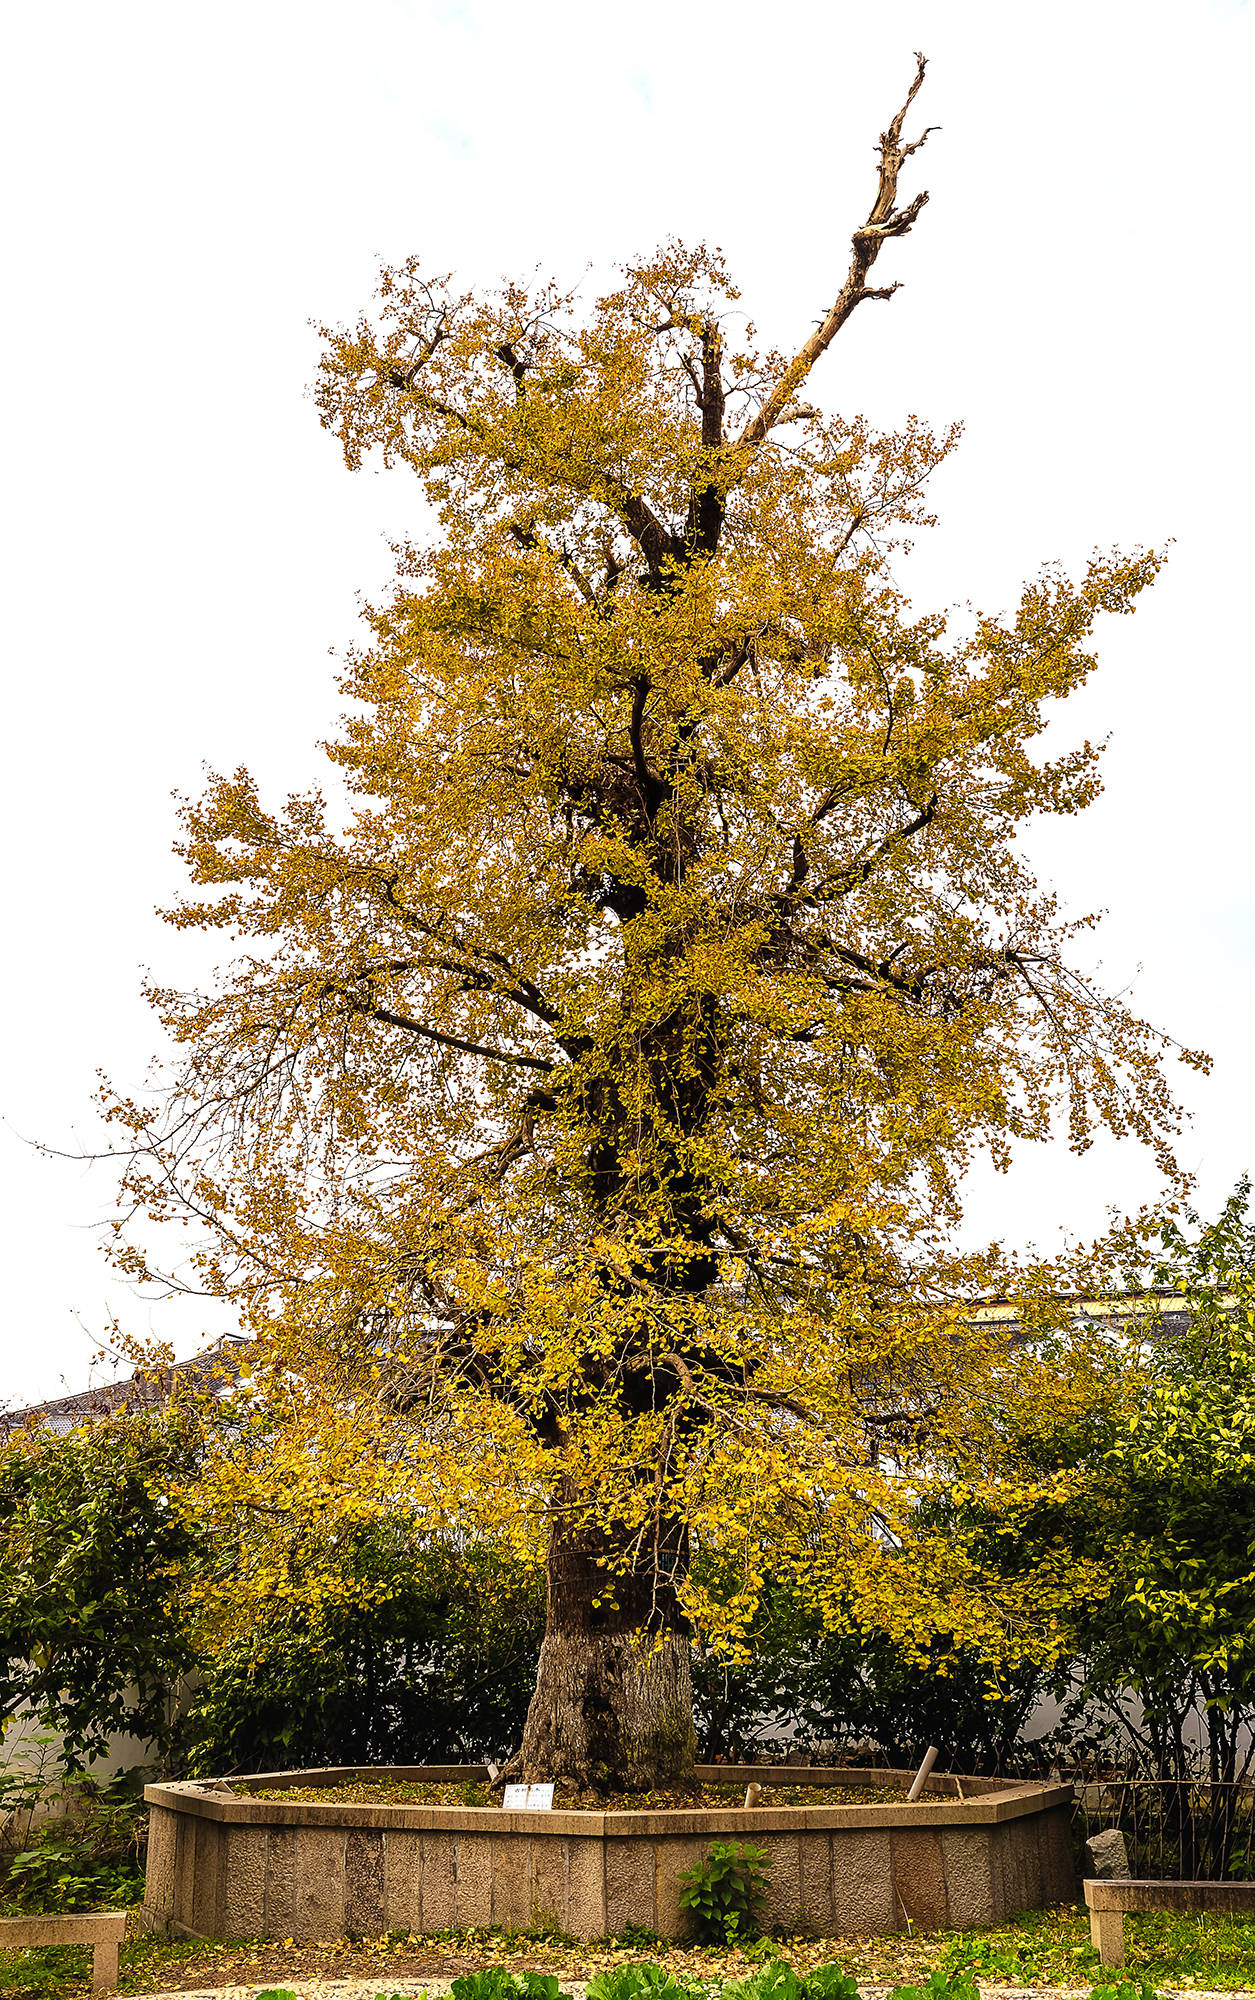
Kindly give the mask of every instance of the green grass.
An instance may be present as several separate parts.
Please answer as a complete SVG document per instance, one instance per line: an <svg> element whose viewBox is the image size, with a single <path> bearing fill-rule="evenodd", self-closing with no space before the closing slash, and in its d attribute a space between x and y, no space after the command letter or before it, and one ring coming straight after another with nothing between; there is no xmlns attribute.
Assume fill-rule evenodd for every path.
<svg viewBox="0 0 1255 2000"><path fill-rule="evenodd" d="M22 1951L0 1951L0 1995L9 2000L59 2000L61 1996L91 1991L92 1952L88 1947L58 1946ZM119 1992L126 1993L160 1991L165 1983L161 1975L185 1963L203 1961L210 1953L232 1953L249 1947L234 1943L210 1947L198 1941L172 1941L145 1936L123 1943L120 1953Z"/></svg>
<svg viewBox="0 0 1255 2000"><path fill-rule="evenodd" d="M1072 1985L1104 1984L1121 1977L1117 1968L1103 1969L1090 1943L1087 1913L1082 1909L1025 1913L1011 1925L984 1931L921 1938L920 1943L946 1969L969 1970L977 1983ZM1220 1915L1195 1917L1149 1912L1125 1917L1126 1978L1157 1986L1235 1989L1255 1987L1255 1920Z"/></svg>
<svg viewBox="0 0 1255 2000"><path fill-rule="evenodd" d="M374 1939L291 1949L239 1940L214 1945L141 1936L123 1944L119 1987L122 1994L160 1991L182 1968L195 1966L203 1986L231 1983L287 1988L309 1977L372 1979L378 1967L378 1991L386 1993L402 1982L401 1960L447 1958L466 1964L506 1966L516 1957L568 1982L630 1957L652 1959L682 1976L715 1982L745 1975L756 1953L646 1942L643 1936L582 1946L563 1939L481 1931L422 1937L401 1933ZM1012 1924L968 1933L901 1933L879 1939L785 1939L780 1950L801 1971L834 1961L863 1983L893 1986L924 1982L933 1969L969 1977L977 1984L1085 1988L1119 1982L1120 1972L1102 1968L1089 1942L1088 1917L1082 1908L1026 1913ZM1144 1913L1126 1918L1126 1979L1160 1988L1255 1989L1255 1919ZM80 1948L58 1947L28 1952L0 1952L0 2000L67 2000L90 1989L90 1953Z"/></svg>

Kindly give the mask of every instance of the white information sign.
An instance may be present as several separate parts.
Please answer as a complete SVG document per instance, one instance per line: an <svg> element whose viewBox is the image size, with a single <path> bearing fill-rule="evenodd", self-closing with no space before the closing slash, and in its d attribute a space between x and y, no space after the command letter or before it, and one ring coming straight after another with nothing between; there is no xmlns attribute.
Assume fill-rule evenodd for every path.
<svg viewBox="0 0 1255 2000"><path fill-rule="evenodd" d="M504 1787L503 1806L505 1810L518 1809L551 1810L553 1805L554 1784L509 1784Z"/></svg>

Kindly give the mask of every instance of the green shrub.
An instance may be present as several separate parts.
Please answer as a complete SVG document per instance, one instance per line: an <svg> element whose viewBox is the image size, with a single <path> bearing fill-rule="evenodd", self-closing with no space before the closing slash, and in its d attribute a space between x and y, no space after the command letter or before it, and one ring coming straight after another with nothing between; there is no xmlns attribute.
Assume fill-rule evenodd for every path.
<svg viewBox="0 0 1255 2000"><path fill-rule="evenodd" d="M901 1986L894 1989L888 2000L980 2000L978 1989L974 1983L961 1972L949 1971L939 1967L933 1970L926 1985Z"/></svg>
<svg viewBox="0 0 1255 2000"><path fill-rule="evenodd" d="M105 1907L122 1908L140 1901L144 1891L142 1852L145 1820L137 1785L128 1773L102 1788L86 1778L68 1782L69 1811L44 1823L29 1844L9 1860L0 1895L16 1911L58 1913Z"/></svg>
<svg viewBox="0 0 1255 2000"><path fill-rule="evenodd" d="M720 2000L803 2000L803 1983L792 1967L782 1959L772 1957L744 1978L727 1981L721 1989Z"/></svg>
<svg viewBox="0 0 1255 2000"><path fill-rule="evenodd" d="M638 1962L608 1969L595 1975L588 1984L586 2000L705 2000L707 1989L703 1984L680 1980L660 1965L650 1962Z"/></svg>
<svg viewBox="0 0 1255 2000"><path fill-rule="evenodd" d="M725 1982L718 2000L859 2000L859 1985L838 1964L830 1963L816 1967L802 1977L781 1957L767 1959L756 1971L742 1979Z"/></svg>
<svg viewBox="0 0 1255 2000"><path fill-rule="evenodd" d="M465 1975L451 1982L451 2000L559 2000L559 1985L557 1977L528 1970L514 1974L502 1968L488 1968Z"/></svg>
<svg viewBox="0 0 1255 2000"><path fill-rule="evenodd" d="M63 1435L48 1430L18 1431L0 1441L0 1726L24 1711L60 1741L59 1762L74 1771L108 1750L111 1735L124 1732L163 1747L171 1733L166 1687L193 1663L184 1580L198 1559L200 1536L167 1497L190 1470L196 1440L190 1420L173 1410L115 1415Z"/></svg>
<svg viewBox="0 0 1255 2000"><path fill-rule="evenodd" d="M646 1924L629 1919L617 1934L615 1941L632 1949L645 1950L656 1946L662 1941L657 1933Z"/></svg>
<svg viewBox="0 0 1255 2000"><path fill-rule="evenodd" d="M544 1573L485 1544L418 1549L412 1529L403 1523L367 1526L338 1549L346 1601L314 1610L277 1603L272 1616L259 1616L244 1635L201 1661L202 1682L179 1725L177 1747L191 1776L325 1764L344 1765L477 1762L519 1743L530 1698L544 1623Z"/></svg>
<svg viewBox="0 0 1255 2000"><path fill-rule="evenodd" d="M812 1969L807 1975L805 1981L805 2000L859 2000L858 1983L837 1964L829 1963Z"/></svg>
<svg viewBox="0 0 1255 2000"><path fill-rule="evenodd" d="M708 1943L730 1943L759 1936L766 1903L766 1873L771 1863L767 1853L746 1843L714 1842L703 1861L680 1875L681 1905L695 1912L699 1940Z"/></svg>

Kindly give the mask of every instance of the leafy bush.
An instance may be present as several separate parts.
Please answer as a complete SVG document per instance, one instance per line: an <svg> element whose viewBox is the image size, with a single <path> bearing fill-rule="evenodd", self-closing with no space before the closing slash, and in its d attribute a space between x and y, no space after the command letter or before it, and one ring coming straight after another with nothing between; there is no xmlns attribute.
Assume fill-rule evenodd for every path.
<svg viewBox="0 0 1255 2000"><path fill-rule="evenodd" d="M811 1969L805 1980L805 2000L859 2000L858 1983L837 1964L831 1963Z"/></svg>
<svg viewBox="0 0 1255 2000"><path fill-rule="evenodd" d="M954 1972L938 1967L932 1972L926 1985L897 1986L889 1996L889 2000L980 2000L978 1989L972 1981L959 1972Z"/></svg>
<svg viewBox="0 0 1255 2000"><path fill-rule="evenodd" d="M803 2000L803 1982L791 1966L781 1958L771 1958L746 1977L725 1982L721 1990L720 2000Z"/></svg>
<svg viewBox="0 0 1255 2000"><path fill-rule="evenodd" d="M745 1663L731 1662L697 1645L692 1654L694 1709L701 1758L735 1760L770 1752L838 1745L859 1762L870 1744L892 1765L915 1768L931 1743L940 1747L942 1767L972 1774L995 1773L1019 1753L1016 1737L1049 1679L1044 1670L1031 1662L999 1668L1000 1700L989 1700L990 1667L973 1652L955 1647L947 1635L934 1635L923 1661L882 1633L849 1628L825 1631L822 1617L787 1580L776 1579L764 1592L752 1633L752 1655Z"/></svg>
<svg viewBox="0 0 1255 2000"><path fill-rule="evenodd" d="M639 1962L611 1968L595 1975L588 1983L587 2000L700 2000L705 2000L707 1989L703 1984L680 1980L664 1968L653 1962Z"/></svg>
<svg viewBox="0 0 1255 2000"><path fill-rule="evenodd" d="M616 1936L616 1942L633 1949L644 1950L662 1943L658 1933L645 1924L634 1920L627 1920Z"/></svg>
<svg viewBox="0 0 1255 2000"><path fill-rule="evenodd" d="M559 1983L556 1977L529 1970L512 1974L501 1967L480 1970L453 1980L450 1989L452 2000L559 2000Z"/></svg>
<svg viewBox="0 0 1255 2000"><path fill-rule="evenodd" d="M102 1788L85 1778L68 1786L69 1811L45 1823L27 1847L10 1859L2 1895L16 1911L56 1913L103 1907L124 1908L141 1900L144 1888L142 1861L144 1818L137 1787L127 1775Z"/></svg>
<svg viewBox="0 0 1255 2000"><path fill-rule="evenodd" d="M859 2000L859 1985L837 1964L831 1963L815 1967L803 1977L783 1959L775 1957L762 1964L756 1971L744 1978L725 1982L718 2000Z"/></svg>
<svg viewBox="0 0 1255 2000"><path fill-rule="evenodd" d="M282 1609L202 1665L203 1681L180 1727L179 1746L192 1776L326 1764L470 1762L501 1755L521 1739L544 1623L544 1573L507 1559L489 1545L417 1549L405 1528L371 1527L340 1551L344 1598L314 1613Z"/></svg>
<svg viewBox="0 0 1255 2000"><path fill-rule="evenodd" d="M960 1933L949 1937L938 1958L938 1969L952 1977L962 1976L969 1983L975 1973L994 1976L1014 1985L1033 1985L1052 1976L1051 1942L1044 1937L1027 1938ZM1088 1943L1077 1949L1096 1962L1097 1956Z"/></svg>
<svg viewBox="0 0 1255 2000"><path fill-rule="evenodd" d="M680 1875L681 1905L694 1911L700 1942L727 1943L758 1936L766 1903L766 1873L771 1863L767 1853L746 1843L714 1842L703 1861Z"/></svg>
<svg viewBox="0 0 1255 2000"><path fill-rule="evenodd" d="M168 1501L190 1467L196 1445L190 1418L175 1410L117 1415L63 1435L44 1430L15 1432L0 1442L0 1725L23 1710L63 1740L65 1762L73 1770L107 1750L111 1734L125 1732L162 1745L169 1732L168 1685L191 1664L184 1577L195 1560L197 1532Z"/></svg>

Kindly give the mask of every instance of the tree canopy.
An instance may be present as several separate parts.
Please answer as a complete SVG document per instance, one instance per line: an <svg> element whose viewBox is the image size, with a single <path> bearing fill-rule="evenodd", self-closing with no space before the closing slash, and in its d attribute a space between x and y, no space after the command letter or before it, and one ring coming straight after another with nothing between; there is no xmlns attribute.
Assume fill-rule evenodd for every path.
<svg viewBox="0 0 1255 2000"><path fill-rule="evenodd" d="M1079 812L1099 788L1093 746L1043 753L1048 716L1092 671L1095 620L1128 611L1160 565L1156 553L1095 557L1077 580L1043 569L1009 615L917 613L894 569L908 537L929 523L926 482L956 442L914 419L890 434L800 400L811 372L852 311L897 289L869 282L881 250L913 226L927 197L900 194L910 96L880 139L876 196L833 304L794 356L760 346L718 252L669 243L592 300L547 282L468 291L412 260L383 272L376 310L350 329L326 329L317 405L352 469L372 458L413 471L423 512L344 677L349 714L328 751L336 790L268 808L248 771L216 777L185 813L184 852L196 893L170 920L228 935L237 954L208 993L153 993L185 1064L165 1097L112 1104L134 1147L125 1196L141 1213L203 1223L202 1280L239 1307L292 1440L285 1454L240 1432L221 1472L233 1495L301 1494L320 1518L404 1503L549 1546L549 1622L521 1763L528 1775L602 1786L691 1767L688 1624L734 1651L770 1565L893 1630L950 1629L987 1644L1011 1629L954 1537L929 1539L916 1503L932 1483L984 1477L1006 1444L1008 1406L1086 1393L1083 1351L1060 1382L1046 1357L973 1320L965 1301L1011 1280L997 1258L955 1252L961 1176L976 1154L1049 1138L1060 1112L1078 1149L1100 1124L1151 1144L1169 1174L1174 1114L1155 1033L1076 970L1078 930L1032 873L1019 838L1036 815ZM122 1225L124 1263L149 1268Z"/></svg>

